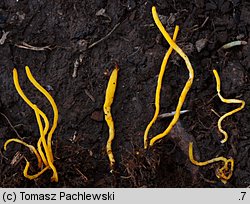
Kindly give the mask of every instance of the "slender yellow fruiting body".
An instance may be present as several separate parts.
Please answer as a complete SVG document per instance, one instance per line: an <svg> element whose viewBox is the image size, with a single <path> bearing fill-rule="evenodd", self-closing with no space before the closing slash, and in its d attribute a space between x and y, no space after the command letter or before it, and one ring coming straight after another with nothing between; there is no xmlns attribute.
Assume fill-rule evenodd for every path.
<svg viewBox="0 0 250 204"><path fill-rule="evenodd" d="M52 169L53 173L52 177L51 178L52 183L53 181L58 182L58 174L56 169L50 156L50 150L46 145L46 150L44 147L48 163L48 165L46 166L48 166ZM43 143L47 141L44 141L43 140L45 140L45 137L42 124L41 118L39 114L38 108L36 106L35 111L36 117L39 128L40 134L40 138L44 138L42 140L42 142Z"/></svg>
<svg viewBox="0 0 250 204"><path fill-rule="evenodd" d="M11 139L7 140L4 144L4 148L5 152L7 149L7 147L9 143L14 142L19 143L29 148L31 152L35 154L37 158L38 162L38 167L41 168L43 163L42 164L42 160L39 153L37 151L34 146L28 144L19 139Z"/></svg>
<svg viewBox="0 0 250 204"><path fill-rule="evenodd" d="M43 93L46 98L47 98L51 105L54 113L54 117L53 122L51 129L48 134L47 141L47 143L49 150L52 163L54 159L53 160L52 145L52 137L55 130L57 126L58 118L58 110L55 102L51 95L47 92L47 90L42 87L35 79L32 75L28 66L26 66L25 69L26 69L26 73L28 77L28 78L33 85L42 93Z"/></svg>
<svg viewBox="0 0 250 204"><path fill-rule="evenodd" d="M230 159L227 159L227 160L223 167L219 168L217 168L215 173L218 179L219 178L225 185L227 182L232 176L234 168L234 161L231 157Z"/></svg>
<svg viewBox="0 0 250 204"><path fill-rule="evenodd" d="M113 102L115 92L117 83L118 73L119 69L117 65L116 65L115 69L112 71L108 84L106 91L105 101L103 107L106 122L109 128L109 137L106 145L106 149L107 153L110 163L111 170L113 169L115 162L114 156L112 150L112 142L114 138L115 134L114 122L113 121L111 111L111 106Z"/></svg>
<svg viewBox="0 0 250 204"><path fill-rule="evenodd" d="M179 99L176 109L176 113L173 118L166 130L162 133L157 135L150 140L150 146L151 146L158 140L166 136L171 130L178 120L179 118L181 109L184 102L187 94L193 82L194 76L194 71L190 62L187 56L178 45L174 42L166 31L160 20L156 11L156 9L153 5L152 10L152 12L153 18L158 28L170 45L184 60L186 64L187 68L189 72L189 78L184 87Z"/></svg>
<svg viewBox="0 0 250 204"><path fill-rule="evenodd" d="M160 107L160 95L162 83L162 81L166 66L169 58L174 48L170 47L165 55L161 65L160 73L159 73L157 85L155 96L155 111L154 115L152 119L146 128L144 135L144 148L147 149L148 145L148 134L150 129L157 119L158 115L159 115ZM176 41L177 35L178 35L179 27L177 26L176 25L175 30L173 36L173 41Z"/></svg>
<svg viewBox="0 0 250 204"><path fill-rule="evenodd" d="M29 179L32 180L37 178L41 175L47 170L49 169L49 166L47 166L41 170L41 171L34 175L30 175L28 174L28 170L30 166L30 164L26 158L26 165L23 172L24 177Z"/></svg>
<svg viewBox="0 0 250 204"><path fill-rule="evenodd" d="M218 179L220 179L224 184L232 177L234 166L234 161L232 158L228 159L224 157L218 157L202 162L197 161L194 159L193 152L193 142L190 142L189 145L189 158L191 162L195 165L199 166L203 166L216 162L223 162L224 164L222 167L217 169L215 173Z"/></svg>
<svg viewBox="0 0 250 204"><path fill-rule="evenodd" d="M225 114L219 118L218 123L218 128L220 132L224 135L224 139L220 141L222 142L220 143L224 143L228 140L228 136L227 132L222 129L222 125L221 125L223 120L227 117L239 111L244 108L245 104L245 101L237 99L226 99L220 94L221 88L221 84L219 75L217 71L218 70L213 69L213 73L215 77L217 86L216 85L217 92L219 97L222 102L230 104L233 103L237 103L241 104L241 106Z"/></svg>
<svg viewBox="0 0 250 204"><path fill-rule="evenodd" d="M45 114L41 110L37 108L36 105L31 102L24 93L21 88L19 82L17 70L14 67L13 72L13 79L15 87L18 93L27 104L35 111L36 107L40 115L44 118L45 126L45 135L47 131L48 131L49 127L49 122ZM38 144L38 151L41 156L43 162L47 167L48 163L47 160L43 152L41 147ZM48 148L46 143L45 138L40 137L39 141L40 140L44 142L43 143L44 149Z"/></svg>
<svg viewBox="0 0 250 204"><path fill-rule="evenodd" d="M203 166L216 162L223 161L225 164L227 160L225 157L218 157L202 162L197 161L194 159L193 152L193 142L190 142L189 145L189 155L190 161L194 164L198 166Z"/></svg>
<svg viewBox="0 0 250 204"><path fill-rule="evenodd" d="M38 90L44 94L49 101L53 109L54 115L54 119L52 127L48 135L47 142L46 139L46 135L49 129L49 122L46 115L34 104L29 100L23 92L19 84L17 71L14 67L13 72L13 78L16 89L19 94L28 105L34 110L36 117L39 129L40 135L40 137L37 144L38 151L38 153L34 147L23 142L21 140L15 139L8 140L5 144L7 145L8 143L13 141L16 142L23 144L28 147L33 147L32 150L36 155L38 159L39 165L39 167L42 167L42 163L44 163L45 167L45 168L41 170L41 171L34 175L28 175L28 169L30 165L28 161L26 159L26 165L23 173L26 178L30 179L34 179L38 177L44 172L48 169L52 169L53 173L51 180L52 181L58 182L58 174L56 169L53 163L53 155L51 146L52 146L51 142L53 133L55 130L57 125L58 117L58 110L53 98L51 96L35 79L32 75L28 66L26 66L26 73L28 77L31 82ZM44 120L45 126L44 128L42 122L41 117ZM42 147L44 148L45 154L45 156L43 152Z"/></svg>

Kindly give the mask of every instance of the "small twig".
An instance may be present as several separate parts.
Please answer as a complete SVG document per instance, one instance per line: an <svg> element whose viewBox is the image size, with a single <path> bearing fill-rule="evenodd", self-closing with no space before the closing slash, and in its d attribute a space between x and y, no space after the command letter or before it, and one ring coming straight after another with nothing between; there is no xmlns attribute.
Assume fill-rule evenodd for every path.
<svg viewBox="0 0 250 204"><path fill-rule="evenodd" d="M0 112L0 113L6 120L14 132L16 133L17 137L21 139L22 141L23 139L16 130L14 126L12 124L8 118L4 113Z"/></svg>
<svg viewBox="0 0 250 204"><path fill-rule="evenodd" d="M69 141L72 141L70 142L75 143L77 135L77 131L74 131L74 133L72 137L72 138L69 139Z"/></svg>
<svg viewBox="0 0 250 204"><path fill-rule="evenodd" d="M43 51L47 49L49 50L53 50L52 49L50 46L38 47L33 46L28 44L24 42L19 43L21 44L15 44L15 46L20 48L36 51Z"/></svg>
<svg viewBox="0 0 250 204"><path fill-rule="evenodd" d="M120 24L119 22L118 24L116 24L112 30L105 36L99 40L95 42L88 46L89 49L95 46L101 42L107 39L117 28Z"/></svg>
<svg viewBox="0 0 250 204"><path fill-rule="evenodd" d="M16 166L24 157L19 151L17 152L16 153L13 158L10 164L13 166Z"/></svg>
<svg viewBox="0 0 250 204"><path fill-rule="evenodd" d="M112 20L110 16L109 16L104 12L106 12L105 9L102 8L98 11L97 11L95 15L98 16L102 16L106 18L108 18L108 22L112 22L110 21Z"/></svg>
<svg viewBox="0 0 250 204"><path fill-rule="evenodd" d="M88 180L88 179L79 169L75 167L75 169L81 176L84 182L87 182Z"/></svg>
<svg viewBox="0 0 250 204"><path fill-rule="evenodd" d="M200 28L204 27L204 26L208 20L209 18L210 17L206 17L205 21L203 23L200 27Z"/></svg>
<svg viewBox="0 0 250 204"><path fill-rule="evenodd" d="M204 177L203 174L199 173L201 174L199 174L204 181L211 184L216 184L216 181L210 180Z"/></svg>
<svg viewBox="0 0 250 204"><path fill-rule="evenodd" d="M120 176L120 178L125 179L129 179L133 176L129 175L131 176Z"/></svg>
<svg viewBox="0 0 250 204"><path fill-rule="evenodd" d="M176 113L176 111L173 111L169 113L165 113L158 115L158 119L160 119L174 116ZM191 111L189 110L184 110L179 112L181 113L179 114L183 114L189 112Z"/></svg>
<svg viewBox="0 0 250 204"><path fill-rule="evenodd" d="M221 116L213 109L210 110L214 113L214 114L220 118Z"/></svg>
<svg viewBox="0 0 250 204"><path fill-rule="evenodd" d="M85 94L93 101L91 102L95 102L95 99L90 93L87 89L84 89Z"/></svg>
<svg viewBox="0 0 250 204"><path fill-rule="evenodd" d="M205 21L203 22L201 26L198 27L193 29L193 31L199 30L199 29L203 28L207 21L208 21L209 17L206 17Z"/></svg>
<svg viewBox="0 0 250 204"><path fill-rule="evenodd" d="M3 45L5 42L7 38L7 35L10 33L8 32L3 31L3 34L1 38L0 39L0 45Z"/></svg>
<svg viewBox="0 0 250 204"><path fill-rule="evenodd" d="M227 49L231 48L235 46L243 45L247 45L247 42L245 41L234 41L229 43L228 43L222 46L220 49Z"/></svg>
<svg viewBox="0 0 250 204"><path fill-rule="evenodd" d="M216 94L213 96L212 97L207 103L208 104L218 95Z"/></svg>
<svg viewBox="0 0 250 204"><path fill-rule="evenodd" d="M10 160L8 158L4 156L1 150L0 151L0 156L6 160ZM1 158L1 162L2 164L2 160Z"/></svg>
<svg viewBox="0 0 250 204"><path fill-rule="evenodd" d="M79 59L78 57L74 63L74 67L72 77L75 78L77 77L77 73L78 67L82 64L84 56L84 54L80 54L79 57Z"/></svg>

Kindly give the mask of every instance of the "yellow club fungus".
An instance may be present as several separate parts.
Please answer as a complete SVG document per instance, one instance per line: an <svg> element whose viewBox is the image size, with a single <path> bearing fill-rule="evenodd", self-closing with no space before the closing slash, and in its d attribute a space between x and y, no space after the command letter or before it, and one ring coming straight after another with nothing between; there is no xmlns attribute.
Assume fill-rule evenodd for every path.
<svg viewBox="0 0 250 204"><path fill-rule="evenodd" d="M163 77L167 63L168 60L173 50L173 49L171 46L165 55L161 65L160 73L159 73L157 85L155 96L155 111L154 115L152 119L148 125L145 131L144 136L144 148L147 149L148 143L148 134L150 129L157 119L158 115L159 115L160 107L160 94L161 90L162 82ZM178 25L177 27L176 25L175 30L173 36L173 41L175 41L176 40L179 29Z"/></svg>
<svg viewBox="0 0 250 204"><path fill-rule="evenodd" d="M152 12L153 18L158 28L170 45L184 60L186 64L187 68L189 72L189 78L185 85L181 94L176 108L176 113L173 118L166 130L162 133L157 135L151 139L149 145L151 146L158 140L166 136L171 130L178 120L180 115L181 108L185 100L187 94L193 82L194 76L194 72L191 64L187 56L177 44L171 38L165 29L160 20L156 11L156 9L153 5L152 10ZM144 144L145 149L148 146ZM144 141L147 141L147 139L144 139Z"/></svg>
<svg viewBox="0 0 250 204"><path fill-rule="evenodd" d="M40 137L37 144L38 151L34 150L35 148L31 145L29 145L22 141L17 139L11 139L5 142L5 149L10 142L17 142L22 144L28 147L36 154L38 161L39 167L42 167L42 161L45 166L41 171L34 175L28 175L28 169L30 164L26 159L26 166L23 173L26 178L30 179L34 179L38 177L48 169L52 169L53 173L51 180L52 181L58 182L58 174L56 169L53 163L53 155L51 146L51 142L52 135L57 125L58 116L58 112L57 107L53 99L47 91L36 81L32 75L28 66L26 66L26 73L28 77L31 82L38 90L44 94L51 104L54 112L54 118L53 125L49 133L46 142L46 136L49 129L49 122L44 112L42 111L34 104L28 99L22 90L19 83L17 70L14 68L13 72L13 76L14 84L16 89L19 94L28 105L34 110L38 125L40 134ZM41 118L43 119L45 126L44 128L43 126ZM42 148L44 149L45 155L43 154Z"/></svg>
<svg viewBox="0 0 250 204"><path fill-rule="evenodd" d="M31 175L28 174L28 170L30 166L30 162L26 159L25 158L26 162L26 165L23 172L24 177L28 178L28 179L32 180L37 178L41 175L47 170L49 169L49 166L47 166L44 168L39 172L37 174Z"/></svg>
<svg viewBox="0 0 250 204"><path fill-rule="evenodd" d="M41 168L42 168L42 161L40 155L34 146L28 144L19 139L18 139L12 138L14 139L10 139L5 142L4 147L5 152L7 149L7 145L12 142L20 143L21 144L29 148L31 152L35 154L37 158L38 162L38 167Z"/></svg>
<svg viewBox="0 0 250 204"><path fill-rule="evenodd" d="M117 83L118 72L119 70L118 66L116 65L115 69L112 71L108 84L106 91L105 101L103 107L106 122L109 128L109 137L106 145L106 149L108 157L110 162L110 167L112 171L115 163L115 161L114 156L112 152L112 142L114 138L115 134L114 122L113 121L111 111L111 106L113 102L115 92Z"/></svg>
<svg viewBox="0 0 250 204"><path fill-rule="evenodd" d="M217 162L222 162L224 163L222 167L218 168L217 168L215 173L218 179L219 179L225 184L226 184L228 180L232 177L234 166L234 161L232 158L228 159L225 159L227 158L221 156L219 157L214 158L203 162L196 161L194 158L193 153L193 144L191 141L189 144L189 158L191 162L195 165L200 166L205 166L212 163Z"/></svg>
<svg viewBox="0 0 250 204"><path fill-rule="evenodd" d="M26 71L28 78L35 87L42 93L43 93L46 98L47 98L51 105L54 113L53 123L51 129L48 134L47 141L48 146L51 159L52 163L53 162L52 145L52 137L55 130L57 126L58 116L58 110L55 102L51 95L47 92L47 90L42 87L35 79L32 75L28 66L26 66ZM46 136L46 131L45 134Z"/></svg>
<svg viewBox="0 0 250 204"><path fill-rule="evenodd" d="M225 99L220 93L221 89L221 85L220 78L218 72L214 69L213 71L216 81L217 86L216 87L218 95L221 101L225 103L237 103L241 104L241 106L225 114L219 118L218 123L218 128L220 132L224 135L224 139L220 141L222 142L220 143L225 143L228 139L228 135L226 131L222 129L222 125L221 125L223 120L227 117L239 111L244 108L245 104L246 103L242 100L236 99Z"/></svg>

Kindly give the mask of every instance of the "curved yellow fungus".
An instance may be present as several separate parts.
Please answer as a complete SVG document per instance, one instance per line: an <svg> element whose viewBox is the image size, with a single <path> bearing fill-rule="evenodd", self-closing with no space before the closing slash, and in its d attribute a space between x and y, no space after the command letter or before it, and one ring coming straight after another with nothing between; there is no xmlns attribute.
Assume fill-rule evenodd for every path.
<svg viewBox="0 0 250 204"><path fill-rule="evenodd" d="M160 107L160 94L162 83L162 81L166 66L169 58L174 48L170 47L165 55L161 65L160 73L159 74L158 79L155 96L155 111L154 115L152 119L148 125L145 131L144 136L144 148L147 149L148 145L148 134L150 129L157 119L158 115L159 115ZM177 27L176 25L175 30L173 36L173 41L175 41L176 40L179 29L178 25Z"/></svg>
<svg viewBox="0 0 250 204"><path fill-rule="evenodd" d="M227 117L239 111L244 108L245 104L245 101L237 99L226 99L222 97L220 93L221 89L221 85L220 78L218 73L214 68L213 71L216 81L217 86L216 87L218 95L221 101L225 103L237 103L241 104L241 106L225 114L219 118L218 123L218 128L220 132L224 135L224 139L220 141L222 142L220 143L224 143L228 140L228 136L227 132L222 129L222 125L221 125L223 120Z"/></svg>
<svg viewBox="0 0 250 204"><path fill-rule="evenodd" d="M50 152L50 151L47 146L43 146L45 151L48 163L48 165L46 166L48 166L52 169L53 173L52 178L51 176L51 181L59 182L58 181L58 174L56 169L50 156L50 154L52 154L52 152ZM37 110L35 110L36 117L39 128L40 134L40 138L44 138L42 139L42 143L44 142L43 140L45 140L45 136L43 131L42 122L39 114ZM46 144L46 141L45 142Z"/></svg>
<svg viewBox="0 0 250 204"><path fill-rule="evenodd" d="M48 134L47 141L47 143L49 150L52 163L54 159L53 160L52 147L51 142L53 134L57 126L58 118L58 110L55 102L51 95L47 92L47 90L42 87L35 79L32 75L28 66L26 66L25 69L26 69L26 73L28 77L28 78L35 87L42 93L43 93L46 98L47 98L51 105L54 113L53 123L51 129ZM46 133L45 134L46 136Z"/></svg>
<svg viewBox="0 0 250 204"><path fill-rule="evenodd" d="M41 160L39 165L41 168L43 162L45 166L45 168L41 170L41 171L34 175L28 175L28 169L30 165L28 161L26 159L26 165L23 173L26 178L31 179L37 178L39 176L48 169L52 169L53 173L51 180L52 181L58 182L58 174L56 169L53 163L53 155L51 146L51 141L53 133L57 125L58 117L58 112L57 107L53 99L47 91L35 80L30 71L28 66L26 66L26 73L28 77L31 82L38 90L44 94L51 104L54 112L54 118L53 125L48 135L47 142L46 140L46 136L49 129L49 122L46 115L34 104L29 100L23 92L19 84L17 71L14 67L13 72L13 76L14 84L18 93L29 106L34 110L36 117L39 129L40 135L40 137L37 144L38 152L33 150L36 149L32 146L33 147L32 151L36 152L37 157L39 156L40 160ZM10 142L12 141L27 145L29 145L17 139L12 139L5 142L6 145ZM44 128L41 120L41 116L44 121L45 126ZM42 145L45 152L45 156L42 150Z"/></svg>
<svg viewBox="0 0 250 204"><path fill-rule="evenodd" d="M220 156L222 157L218 157L202 162L197 161L194 159L193 152L193 142L190 142L189 145L189 158L191 162L195 165L199 166L203 166L216 162L223 162L224 164L222 167L217 169L215 173L218 179L220 179L224 184L232 177L234 166L234 161L231 157L230 159L225 159L227 158Z"/></svg>
<svg viewBox="0 0 250 204"><path fill-rule="evenodd" d="M13 72L13 79L15 87L18 93L27 104L35 111L35 110L39 111L39 114L43 117L45 124L45 130L46 132L44 133L45 135L49 128L49 122L45 114L34 104L28 99L22 90L19 83L18 74L16 69L14 67ZM46 166L48 165L47 160L39 144L41 142L38 142L38 151L41 156L43 162ZM44 150L45 149L47 148L47 144L46 143L45 138L40 137L39 141L43 141Z"/></svg>
<svg viewBox="0 0 250 204"><path fill-rule="evenodd" d="M111 111L111 106L113 102L115 92L117 83L118 72L119 70L118 66L116 65L115 69L113 70L109 80L108 85L106 91L105 101L103 107L106 122L109 128L109 137L106 145L106 149L107 153L110 163L111 170L113 169L115 162L114 156L112 152L112 142L114 138L115 134L114 122L113 121Z"/></svg>
<svg viewBox="0 0 250 204"><path fill-rule="evenodd" d="M152 10L152 14L155 22L158 28L170 45L184 60L186 64L187 68L189 72L189 78L185 85L181 94L179 98L178 104L176 108L176 113L173 118L166 130L163 133L159 134L151 139L149 145L151 146L158 140L166 136L171 130L178 120L180 115L181 108L185 100L187 94L193 82L194 76L194 72L191 64L187 56L171 38L167 32L159 19L158 15L156 11L156 9L153 5Z"/></svg>
<svg viewBox="0 0 250 204"><path fill-rule="evenodd" d="M37 151L34 146L28 144L19 139L11 139L7 140L4 144L4 149L6 152L8 144L12 142L20 143L21 144L29 148L31 152L35 154L37 158L38 162L38 167L41 168L42 168L42 161L40 155Z"/></svg>
<svg viewBox="0 0 250 204"><path fill-rule="evenodd" d="M49 169L49 166L47 166L41 170L41 171L34 175L30 175L28 174L28 170L30 166L30 164L27 159L25 159L26 161L26 165L23 172L24 177L28 178L28 179L32 180L37 178L41 175L47 170Z"/></svg>

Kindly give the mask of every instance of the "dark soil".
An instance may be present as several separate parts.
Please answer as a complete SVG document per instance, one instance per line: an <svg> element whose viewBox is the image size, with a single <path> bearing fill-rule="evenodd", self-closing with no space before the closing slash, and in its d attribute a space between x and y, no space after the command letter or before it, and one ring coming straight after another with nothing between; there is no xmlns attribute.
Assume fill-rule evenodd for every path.
<svg viewBox="0 0 250 204"><path fill-rule="evenodd" d="M134 0L74 0L70 1L26 0L0 0L0 38L5 32L9 32L6 39L0 47L0 179L0 187L246 187L250 185L250 127L247 123L250 119L249 109L250 97L250 37L250 4L248 0L196 0L192 1L180 0L167 1L163 0L152 1ZM170 134L147 151L143 150L143 133L154 113L154 97L158 75L163 57L169 46L153 22L151 11L153 5L157 6L157 11L161 15L168 32L172 35L175 25L181 26L176 43L187 53L195 71L195 79L183 107L191 111L180 117L179 122ZM50 183L51 171L48 171L36 180L28 181L22 174L25 164L24 158L11 164L17 151L32 162L31 174L37 172L35 157L24 147L17 144L10 144L5 152L2 146L7 139L17 137L17 133L28 143L36 145L39 135L34 113L16 92L12 78L13 66L18 69L21 87L30 99L46 112L51 122L53 117L52 109L46 98L35 89L28 80L24 70L25 65L29 66L36 79L49 90L56 102L59 110L59 118L58 127L53 138L53 148L55 156L55 162L59 175L59 183ZM175 52L167 66L161 96L161 113L174 111L179 97L188 77L188 72L184 62ZM118 85L112 110L116 131L116 136L112 146L117 163L115 172L111 174L105 148L108 135L108 128L104 120L102 110L107 82L116 62L120 67ZM225 186L215 177L216 164L200 167L192 166L188 158L187 146L190 141L195 142L196 158L202 161L218 156L233 157L235 161L235 169L232 177ZM241 98L247 103L244 109L223 121L223 127L229 134L229 140L223 146L220 142L222 136L217 129L217 118L212 109L221 115L237 106L221 103L216 93L216 83L211 69L217 69L221 77L222 85L222 95L227 98ZM164 130L171 119L163 119L156 122L150 132L150 138ZM220 49L225 43L237 40L247 41L248 45L235 47L225 50ZM29 50L17 47L24 42L37 47L49 46L52 48L41 51ZM196 42L201 39L207 41L205 46L199 53L196 47ZM116 29L104 40L92 47L91 45L106 36L117 25ZM76 77L72 77L76 60L79 64ZM103 8L105 12L100 15Z"/></svg>

